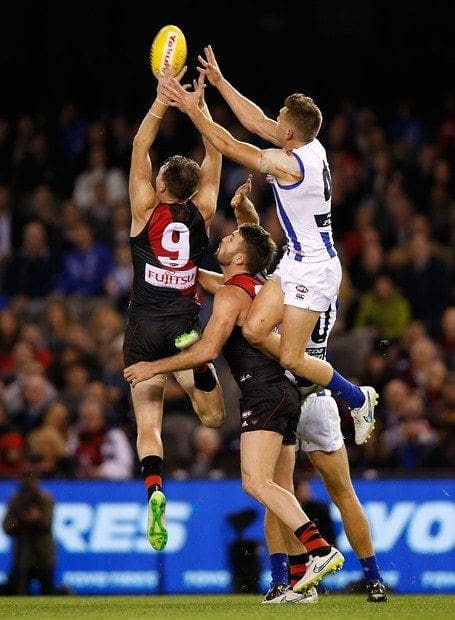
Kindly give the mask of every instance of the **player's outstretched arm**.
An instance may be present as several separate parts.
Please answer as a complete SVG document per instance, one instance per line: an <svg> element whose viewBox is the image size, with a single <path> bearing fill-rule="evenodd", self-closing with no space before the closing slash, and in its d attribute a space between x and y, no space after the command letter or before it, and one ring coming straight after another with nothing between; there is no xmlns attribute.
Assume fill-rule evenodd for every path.
<svg viewBox="0 0 455 620"><path fill-rule="evenodd" d="M152 176L152 165L149 152L157 136L161 120L169 106L169 102L162 87L170 77L161 75L158 79L155 99L140 124L133 141L129 177L129 195L132 213L133 227L135 223L142 227L143 220L148 218L154 202L155 190L151 182ZM185 66L175 79L179 82L187 71Z"/></svg>
<svg viewBox="0 0 455 620"><path fill-rule="evenodd" d="M198 103L200 96L200 85L195 91L190 91L182 87L177 80L172 79L165 86L166 95L171 102L170 105L177 107L183 112L187 114L197 128L212 144L220 153L233 160L252 170L256 170L267 173L272 171L267 169L262 169L261 164L263 151L253 145L235 139L227 130L207 116L199 107Z"/></svg>
<svg viewBox="0 0 455 620"><path fill-rule="evenodd" d="M204 134L201 134L203 143L205 150L205 154L201 166L201 174L197 192L193 199L204 219L208 235L215 215L220 185L222 166L222 155ZM193 82L194 90L200 92L199 108L208 118L212 118L204 96L205 89L204 79L204 75L201 73L197 82Z"/></svg>
<svg viewBox="0 0 455 620"><path fill-rule="evenodd" d="M198 59L202 66L197 70L204 71L209 83L216 87L239 121L248 130L277 145L276 132L276 121L266 116L262 109L256 104L240 93L222 74L211 45L204 48L205 58L199 54Z"/></svg>

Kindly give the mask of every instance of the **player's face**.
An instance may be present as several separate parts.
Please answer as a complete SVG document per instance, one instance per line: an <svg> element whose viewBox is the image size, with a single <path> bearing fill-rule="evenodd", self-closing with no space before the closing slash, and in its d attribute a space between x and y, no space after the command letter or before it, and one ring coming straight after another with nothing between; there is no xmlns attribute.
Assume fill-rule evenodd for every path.
<svg viewBox="0 0 455 620"><path fill-rule="evenodd" d="M224 236L221 240L215 255L219 264L222 266L227 266L231 264L235 256L241 252L243 239L239 231L235 230L234 232L228 235Z"/></svg>

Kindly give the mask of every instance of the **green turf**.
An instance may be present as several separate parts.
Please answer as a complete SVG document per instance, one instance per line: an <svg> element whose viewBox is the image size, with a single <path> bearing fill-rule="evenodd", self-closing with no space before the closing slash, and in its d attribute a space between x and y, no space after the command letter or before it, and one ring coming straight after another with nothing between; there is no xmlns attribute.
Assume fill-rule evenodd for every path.
<svg viewBox="0 0 455 620"><path fill-rule="evenodd" d="M0 619L5 620L16 618L28 618L35 620L43 620L51 618L63 618L109 620L120 618L124 620L139 618L157 619L204 618L224 620L228 618L293 618L305 616L314 620L326 620L344 618L367 620L374 618L387 619L412 618L416 619L447 620L455 617L455 596L441 595L391 595L389 602L382 604L367 603L364 595L334 595L320 596L318 603L301 605L261 605L261 595L177 596L162 596L155 595L147 597L130 596L126 597L115 596L109 597L94 596L44 597L39 596L21 597L0 597Z"/></svg>

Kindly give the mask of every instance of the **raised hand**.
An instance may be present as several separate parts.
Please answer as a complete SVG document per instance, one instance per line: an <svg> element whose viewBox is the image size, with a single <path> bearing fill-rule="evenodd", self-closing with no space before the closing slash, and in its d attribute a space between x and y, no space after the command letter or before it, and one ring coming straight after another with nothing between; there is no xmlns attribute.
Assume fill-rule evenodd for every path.
<svg viewBox="0 0 455 620"><path fill-rule="evenodd" d="M197 82L193 82L194 91L187 90L188 85L182 86L176 78L171 78L163 82L162 87L162 91L170 106L179 108L183 112L187 113L192 109L197 108L201 99L203 96L202 92L205 86L203 79L199 78Z"/></svg>
<svg viewBox="0 0 455 620"><path fill-rule="evenodd" d="M237 188L231 200L231 205L234 209L240 206L246 197L247 198L249 196L252 190L252 174L250 173L247 178L245 182Z"/></svg>
<svg viewBox="0 0 455 620"><path fill-rule="evenodd" d="M205 58L199 54L198 61L201 63L202 67L197 67L198 71L203 72L207 78L210 84L215 85L223 77L213 51L211 45L204 48Z"/></svg>
<svg viewBox="0 0 455 620"><path fill-rule="evenodd" d="M171 79L177 80L179 84L180 83L187 70L187 66L184 66L180 72L173 78L170 74L165 72L161 72L158 78L157 89L157 99L168 105L170 105L171 102L164 91L164 85L168 84Z"/></svg>

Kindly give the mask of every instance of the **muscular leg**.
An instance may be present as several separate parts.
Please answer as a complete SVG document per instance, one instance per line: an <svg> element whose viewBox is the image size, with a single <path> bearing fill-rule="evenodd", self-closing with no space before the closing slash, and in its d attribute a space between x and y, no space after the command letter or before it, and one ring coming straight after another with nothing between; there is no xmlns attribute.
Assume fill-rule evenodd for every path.
<svg viewBox="0 0 455 620"><path fill-rule="evenodd" d="M285 526L279 518L267 508L265 512L264 521L264 525L265 537L269 554L286 552L289 555L297 555L305 552L306 549L289 528ZM293 477L295 462L295 449L293 445L282 446L280 454L275 470L274 480L277 484L294 495Z"/></svg>
<svg viewBox="0 0 455 620"><path fill-rule="evenodd" d="M358 558L366 558L374 555L374 551L369 524L364 510L356 494L351 481L348 459L345 446L343 446L338 450L329 453L320 451L309 452L308 455L312 463L321 474L325 485L333 501L340 511L344 529L349 542Z"/></svg>
<svg viewBox="0 0 455 620"><path fill-rule="evenodd" d="M243 328L243 335L254 346L265 353L270 354L280 360L281 365L298 376L304 377L313 383L325 386L330 382L333 372L331 365L325 361L308 355L305 351L314 328L321 313L308 310L304 310L293 306L283 305L284 297L279 279L272 277L266 283L258 295L254 299L245 324ZM274 328L281 324L280 335L273 332Z"/></svg>
<svg viewBox="0 0 455 620"><path fill-rule="evenodd" d="M264 505L293 532L309 520L294 495L289 491L274 482L275 467L281 454L282 438L279 434L269 431L254 431L241 434L240 444L242 484L244 491Z"/></svg>
<svg viewBox="0 0 455 620"><path fill-rule="evenodd" d="M326 387L343 398L352 410L351 414L354 421L356 443L360 445L368 439L374 427L374 410L378 397L374 389L368 386L361 388L346 379L334 370L328 362L306 352L306 348L311 341L313 332L322 313L284 304L284 297L279 279L276 275L266 282L259 294L254 299L246 321L242 329L243 334L250 343L263 352L279 359L281 365L296 376L316 385ZM273 330L280 324L281 317L280 334ZM328 333L323 337L326 342Z"/></svg>
<svg viewBox="0 0 455 620"><path fill-rule="evenodd" d="M165 376L160 375L138 384L133 388L131 388L131 394L137 427L137 453L140 460L146 456L151 455L156 455L163 458L163 446L161 436L163 408L163 400L165 381Z"/></svg>
<svg viewBox="0 0 455 620"><path fill-rule="evenodd" d="M192 369L173 373L179 383L188 394L191 400L193 408L195 412L204 426L212 428L218 428L224 424L226 416L225 412L223 392L218 380L213 364L208 364L216 378L216 387L212 390L208 392L196 388L194 384L194 377Z"/></svg>
<svg viewBox="0 0 455 620"><path fill-rule="evenodd" d="M158 375L131 388L132 399L137 425L137 451L140 463L141 472L147 492L148 502L147 525L147 536L152 547L157 550L162 550L166 545L168 537L166 526L165 514L166 498L162 491L163 445L161 436L165 379L165 375Z"/></svg>

